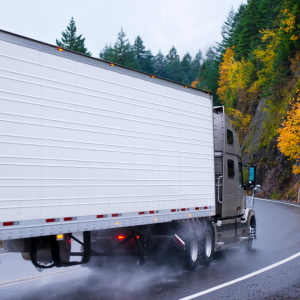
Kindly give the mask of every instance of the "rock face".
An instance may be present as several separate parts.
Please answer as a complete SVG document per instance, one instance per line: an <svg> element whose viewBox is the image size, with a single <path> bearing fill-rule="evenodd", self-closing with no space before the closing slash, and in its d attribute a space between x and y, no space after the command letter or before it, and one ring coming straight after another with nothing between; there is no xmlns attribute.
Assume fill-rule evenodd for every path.
<svg viewBox="0 0 300 300"><path fill-rule="evenodd" d="M289 161L279 150L277 147L277 138L276 131L281 120L276 120L274 128L274 118L279 118L269 113L268 99L262 98L256 110L255 114L244 141L242 145L242 151L243 161L248 162L253 162L257 167L257 183L263 186L258 196L271 199L284 199L295 200L297 199L298 187L300 186L299 175L295 176L292 171L293 162ZM275 136L270 139L269 130L275 130ZM266 137L269 138L268 142L265 141Z"/></svg>

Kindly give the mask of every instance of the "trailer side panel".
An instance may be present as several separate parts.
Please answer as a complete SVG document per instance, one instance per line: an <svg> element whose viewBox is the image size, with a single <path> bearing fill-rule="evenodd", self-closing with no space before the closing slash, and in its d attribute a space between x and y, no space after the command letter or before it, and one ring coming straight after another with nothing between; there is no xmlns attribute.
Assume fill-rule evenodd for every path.
<svg viewBox="0 0 300 300"><path fill-rule="evenodd" d="M206 216L215 214L213 126L211 98L177 89L156 82L114 71L114 67L101 68L72 58L67 58L65 53L53 54L14 43L0 40L0 235L0 239L19 238L68 232L163 222L194 216Z"/></svg>

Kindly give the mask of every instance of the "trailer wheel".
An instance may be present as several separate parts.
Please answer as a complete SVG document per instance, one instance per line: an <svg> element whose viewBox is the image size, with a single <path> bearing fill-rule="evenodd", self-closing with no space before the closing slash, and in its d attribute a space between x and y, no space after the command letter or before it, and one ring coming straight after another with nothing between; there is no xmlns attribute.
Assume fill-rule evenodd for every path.
<svg viewBox="0 0 300 300"><path fill-rule="evenodd" d="M208 266L211 262L212 261L213 247L213 235L212 228L209 226L207 226L204 231L203 235L200 237L199 246L199 260L200 264Z"/></svg>
<svg viewBox="0 0 300 300"><path fill-rule="evenodd" d="M189 238L187 245L186 253L185 258L185 268L189 270L195 270L198 264L199 256L199 248L197 236L194 234L192 234Z"/></svg>

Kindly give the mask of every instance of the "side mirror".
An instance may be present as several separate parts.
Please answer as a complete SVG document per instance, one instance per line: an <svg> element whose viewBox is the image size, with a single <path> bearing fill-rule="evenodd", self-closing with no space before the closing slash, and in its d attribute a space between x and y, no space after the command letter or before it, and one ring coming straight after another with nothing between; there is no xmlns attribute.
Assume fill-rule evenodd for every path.
<svg viewBox="0 0 300 300"><path fill-rule="evenodd" d="M257 184L256 186L255 184L254 191L259 192L261 191L261 186Z"/></svg>
<svg viewBox="0 0 300 300"><path fill-rule="evenodd" d="M256 166L250 166L249 171L249 183L250 187L254 187L256 184Z"/></svg>

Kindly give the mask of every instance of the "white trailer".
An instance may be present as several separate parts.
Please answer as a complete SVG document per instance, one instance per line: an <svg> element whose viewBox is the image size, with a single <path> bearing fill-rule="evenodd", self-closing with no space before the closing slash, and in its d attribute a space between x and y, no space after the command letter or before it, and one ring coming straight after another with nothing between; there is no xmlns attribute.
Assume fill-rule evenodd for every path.
<svg viewBox="0 0 300 300"><path fill-rule="evenodd" d="M0 240L4 240L8 251L29 252L25 255L37 266L39 261L53 261L56 266L68 265L69 256L62 259L56 257L61 247L65 247L72 233L85 232L85 244L90 243L90 232L106 232L120 228L129 228L132 237L140 244L136 237L145 225L147 238L157 224L169 224L183 220L210 220L211 224L216 221L215 155L214 144L214 119L212 94L107 62L6 32L0 30L0 235ZM97 253L87 245L83 255L86 263L91 253ZM56 254L49 248L53 243L62 244ZM56 235L66 235L60 243L52 240ZM185 242L177 235L176 241L183 246ZM215 239L211 235L212 245ZM49 253L42 256L43 251Z"/></svg>

